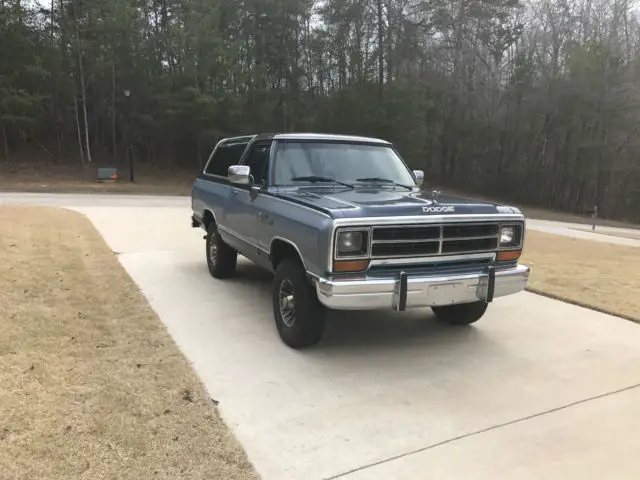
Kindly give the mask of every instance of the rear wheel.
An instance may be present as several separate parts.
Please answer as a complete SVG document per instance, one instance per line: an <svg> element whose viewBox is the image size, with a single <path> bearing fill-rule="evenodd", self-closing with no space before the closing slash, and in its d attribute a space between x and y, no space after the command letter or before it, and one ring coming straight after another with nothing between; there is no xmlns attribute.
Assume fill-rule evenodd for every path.
<svg viewBox="0 0 640 480"><path fill-rule="evenodd" d="M307 280L306 273L300 262L294 259L288 258L282 261L276 269L273 284L272 295L274 318L278 332L283 342L293 348L298 349L311 346L319 342L323 335L326 319L326 308L318 301L316 291Z"/></svg>
<svg viewBox="0 0 640 480"><path fill-rule="evenodd" d="M237 259L237 252L224 242L220 236L215 223L211 222L207 229L206 248L206 254L207 262L210 274L215 278L221 279L230 277L234 275L236 269Z"/></svg>
<svg viewBox="0 0 640 480"><path fill-rule="evenodd" d="M469 325L479 320L486 312L488 304L484 302L476 302L472 303L469 303L445 306L431 307L434 313L438 319L452 325Z"/></svg>

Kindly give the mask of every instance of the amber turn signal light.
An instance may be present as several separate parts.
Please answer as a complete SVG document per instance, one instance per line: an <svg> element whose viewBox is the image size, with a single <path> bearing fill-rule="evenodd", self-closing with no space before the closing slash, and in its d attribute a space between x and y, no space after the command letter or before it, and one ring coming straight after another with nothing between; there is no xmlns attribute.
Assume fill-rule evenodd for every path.
<svg viewBox="0 0 640 480"><path fill-rule="evenodd" d="M347 261L334 261L333 266L333 272L358 272L366 270L369 264L369 260L349 260Z"/></svg>
<svg viewBox="0 0 640 480"><path fill-rule="evenodd" d="M511 261L519 259L522 253L521 250L511 250L507 251L501 251L497 253L496 261Z"/></svg>

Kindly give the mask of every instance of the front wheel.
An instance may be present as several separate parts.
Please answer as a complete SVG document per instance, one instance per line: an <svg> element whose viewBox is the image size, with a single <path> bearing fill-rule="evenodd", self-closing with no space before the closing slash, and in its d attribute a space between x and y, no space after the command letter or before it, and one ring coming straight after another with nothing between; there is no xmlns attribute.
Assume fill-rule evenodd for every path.
<svg viewBox="0 0 640 480"><path fill-rule="evenodd" d="M307 280L306 273L300 262L293 259L285 259L277 266L273 282L272 298L275 323L282 341L290 347L297 349L308 347L318 343L323 335L326 318L326 310L319 301L315 290Z"/></svg>
<svg viewBox="0 0 640 480"><path fill-rule="evenodd" d="M479 320L486 312L488 304L484 302L475 302L473 303L469 303L445 306L432 307L432 310L438 319L452 325L469 325Z"/></svg>

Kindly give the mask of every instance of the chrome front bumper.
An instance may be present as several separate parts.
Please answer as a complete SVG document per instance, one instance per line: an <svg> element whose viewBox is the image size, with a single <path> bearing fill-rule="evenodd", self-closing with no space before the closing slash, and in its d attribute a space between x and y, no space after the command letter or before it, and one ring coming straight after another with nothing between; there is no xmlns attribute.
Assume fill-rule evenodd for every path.
<svg viewBox="0 0 640 480"><path fill-rule="evenodd" d="M448 276L414 277L402 272L394 278L367 277L356 280L342 280L321 278L316 280L316 290L320 302L329 308L340 310L360 310L393 309L401 311L405 309L448 305L481 301L491 302L494 298L517 293L525 289L529 276L529 267L522 265L506 268L491 267L483 272Z"/></svg>

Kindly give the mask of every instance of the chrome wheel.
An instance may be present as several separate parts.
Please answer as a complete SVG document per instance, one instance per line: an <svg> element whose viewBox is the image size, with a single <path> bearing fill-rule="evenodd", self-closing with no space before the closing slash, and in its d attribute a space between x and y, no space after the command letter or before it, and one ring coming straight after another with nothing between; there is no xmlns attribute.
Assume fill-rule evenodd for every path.
<svg viewBox="0 0 640 480"><path fill-rule="evenodd" d="M294 291L293 286L290 280L286 279L280 283L278 299L279 297L279 303L280 315L283 323L290 328L295 324L296 316Z"/></svg>

